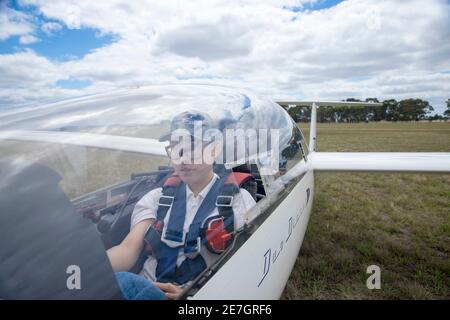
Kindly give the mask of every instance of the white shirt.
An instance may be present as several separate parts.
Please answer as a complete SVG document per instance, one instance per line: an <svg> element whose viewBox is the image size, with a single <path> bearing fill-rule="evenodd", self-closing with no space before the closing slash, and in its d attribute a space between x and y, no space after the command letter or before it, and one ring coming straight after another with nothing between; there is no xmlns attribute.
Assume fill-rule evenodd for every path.
<svg viewBox="0 0 450 320"><path fill-rule="evenodd" d="M135 206L131 219L131 229L138 223L147 219L156 219L156 215L158 207L159 199L162 194L162 188L157 188L144 195ZM219 176L215 173L213 178L196 197L187 184L186 187L186 215L183 228L185 233L187 233L199 207L206 196ZM234 196L232 204L234 215L234 226L236 230L244 225L247 211L254 206L256 202L247 190L241 188L239 193ZM141 274L152 281L156 280L155 274L157 262L154 258L150 256L145 263ZM178 255L177 266L180 266L185 259L183 247L181 247ZM164 220L164 225L167 225L171 210L169 210ZM218 211L216 207L209 216L218 215Z"/></svg>

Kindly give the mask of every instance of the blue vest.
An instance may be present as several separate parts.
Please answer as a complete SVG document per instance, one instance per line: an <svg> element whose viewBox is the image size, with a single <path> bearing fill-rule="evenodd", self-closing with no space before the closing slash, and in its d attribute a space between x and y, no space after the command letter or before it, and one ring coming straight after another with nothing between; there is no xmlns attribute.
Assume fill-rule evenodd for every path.
<svg viewBox="0 0 450 320"><path fill-rule="evenodd" d="M195 215L185 239L183 230L186 214L186 186L183 182L175 189L173 195L174 199L171 206L171 210L164 235L165 239L175 243L180 243L175 247L169 246L161 240L161 233L152 227L145 237L146 242L152 247L152 254L157 260L156 277L158 282L174 282L179 284L183 284L199 275L207 266L203 258L199 253L202 246L206 240L200 236L203 223L206 219L216 207L216 200L225 184L226 176L216 180L207 195L203 200ZM183 248L186 258L178 268L176 264L180 248ZM226 225L231 226L234 224L233 214L225 220ZM164 217L159 215L156 220L164 220Z"/></svg>

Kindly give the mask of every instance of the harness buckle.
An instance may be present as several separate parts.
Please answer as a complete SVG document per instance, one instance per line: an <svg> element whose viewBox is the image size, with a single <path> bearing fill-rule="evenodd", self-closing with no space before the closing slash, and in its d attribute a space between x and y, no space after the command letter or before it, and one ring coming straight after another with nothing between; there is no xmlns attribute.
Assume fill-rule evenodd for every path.
<svg viewBox="0 0 450 320"><path fill-rule="evenodd" d="M234 198L234 196L218 195L220 196L217 196L215 205L219 207L232 207L232 203Z"/></svg>
<svg viewBox="0 0 450 320"><path fill-rule="evenodd" d="M196 240L196 245L193 251L185 252L185 256L190 259L194 259L195 258L200 254L201 250L201 238L199 235Z"/></svg>
<svg viewBox="0 0 450 320"><path fill-rule="evenodd" d="M172 207L174 200L174 196L171 196L161 195L159 199L158 205L160 206L171 207Z"/></svg>

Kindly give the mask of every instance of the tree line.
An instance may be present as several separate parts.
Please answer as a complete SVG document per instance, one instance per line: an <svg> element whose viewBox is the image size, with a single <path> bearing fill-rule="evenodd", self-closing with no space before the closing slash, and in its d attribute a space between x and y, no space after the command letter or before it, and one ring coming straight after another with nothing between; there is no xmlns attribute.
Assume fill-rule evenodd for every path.
<svg viewBox="0 0 450 320"><path fill-rule="evenodd" d="M384 100L380 106L360 107L351 107L347 106L335 107L322 107L318 108L317 117L318 122L358 122L381 121L399 121L442 120L447 121L450 117L450 99L446 100L447 109L443 115L430 115L434 110L428 101L420 99L407 99L399 101L392 99ZM298 122L309 122L311 115L311 108L304 106L296 106L288 109L288 113ZM364 102L381 102L376 98L367 98ZM349 98L343 101L354 102L361 102L361 100Z"/></svg>

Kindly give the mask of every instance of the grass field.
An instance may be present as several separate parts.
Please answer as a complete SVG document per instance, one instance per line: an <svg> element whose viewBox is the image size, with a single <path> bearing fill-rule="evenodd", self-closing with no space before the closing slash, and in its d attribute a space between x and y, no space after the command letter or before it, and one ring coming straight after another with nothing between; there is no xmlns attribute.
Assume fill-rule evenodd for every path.
<svg viewBox="0 0 450 320"><path fill-rule="evenodd" d="M436 174L383 174L361 173L319 173L315 175L316 190L311 218L300 253L283 295L283 299L450 299L450 175ZM318 124L318 151L443 151L450 152L450 123L364 123L360 124ZM373 264L381 267L381 290L369 290L366 286L366 267ZM308 127L300 123L305 137L309 137Z"/></svg>
<svg viewBox="0 0 450 320"><path fill-rule="evenodd" d="M318 173L315 178L316 190L312 215L298 259L283 295L284 299L425 299L450 298L450 175L431 174ZM129 179L130 173L156 169L158 164L167 164L167 160L152 157L107 150L93 150L77 147L48 146L41 143L21 143L9 141L0 145L0 155L12 156L17 153L22 157L40 161L60 173L64 177L60 187L72 198L111 184ZM450 123L364 123L360 124L318 124L318 151L450 151ZM366 286L366 267L373 264L381 267L381 290L368 290ZM307 125L301 124L305 137L309 134Z"/></svg>

